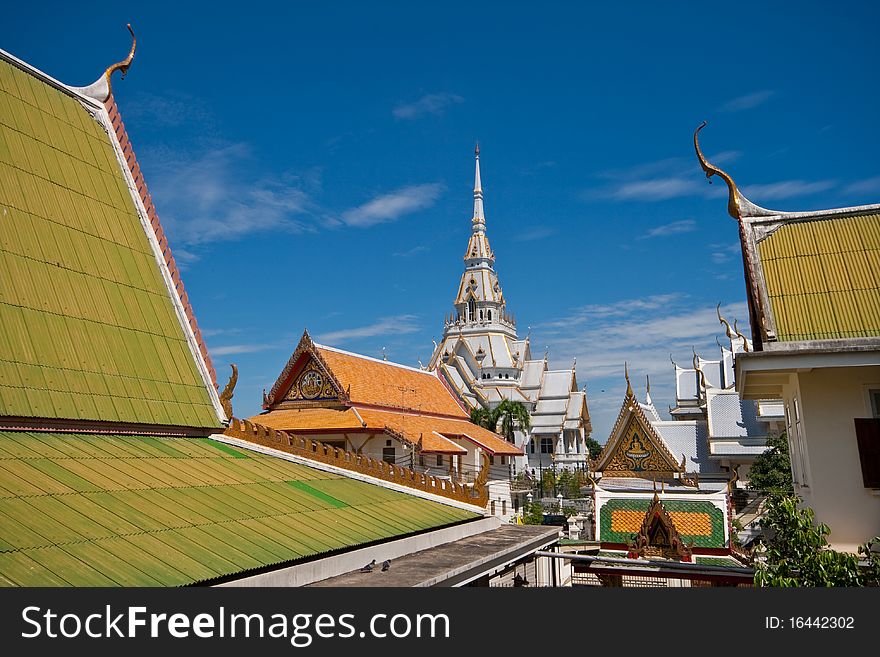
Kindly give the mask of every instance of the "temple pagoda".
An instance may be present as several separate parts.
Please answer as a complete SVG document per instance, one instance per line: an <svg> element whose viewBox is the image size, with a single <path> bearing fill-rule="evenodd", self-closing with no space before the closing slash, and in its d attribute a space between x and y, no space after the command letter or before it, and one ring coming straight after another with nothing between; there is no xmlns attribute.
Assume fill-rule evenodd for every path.
<svg viewBox="0 0 880 657"><path fill-rule="evenodd" d="M465 267L454 299L454 312L445 317L442 339L435 347L428 369L438 370L468 408L494 408L504 400L523 402L530 414L531 426L528 432L517 430L514 443L525 452L515 463L517 470L553 467L584 468L588 457L585 442L591 431L586 392L579 389L574 365L569 369L550 369L547 354L537 359L532 357L530 337L518 337L515 318L510 312L495 269L495 256L487 238L480 167L480 151L477 145L471 233L464 257Z"/></svg>

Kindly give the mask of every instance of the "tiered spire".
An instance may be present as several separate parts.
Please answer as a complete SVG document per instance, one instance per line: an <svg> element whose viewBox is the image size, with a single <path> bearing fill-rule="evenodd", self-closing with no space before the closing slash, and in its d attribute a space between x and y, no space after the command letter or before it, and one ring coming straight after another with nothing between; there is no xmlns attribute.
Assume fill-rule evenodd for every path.
<svg viewBox="0 0 880 657"><path fill-rule="evenodd" d="M494 255L487 239L480 166L480 149L477 143L475 155L474 206L472 221L472 231L464 258L465 266L455 303L456 312L454 317L446 322L447 330L453 327L459 328L470 327L475 328L492 326L496 330L509 332L515 338L515 322L506 312L503 294L494 269Z"/></svg>
<svg viewBox="0 0 880 657"><path fill-rule="evenodd" d="M481 184L480 167L479 152L480 154L479 143L477 143L475 149L475 158L476 162L475 167L474 202L474 212L472 222L475 224L483 224L481 230L485 232L485 219L483 205L483 196ZM476 225L473 232L477 232Z"/></svg>

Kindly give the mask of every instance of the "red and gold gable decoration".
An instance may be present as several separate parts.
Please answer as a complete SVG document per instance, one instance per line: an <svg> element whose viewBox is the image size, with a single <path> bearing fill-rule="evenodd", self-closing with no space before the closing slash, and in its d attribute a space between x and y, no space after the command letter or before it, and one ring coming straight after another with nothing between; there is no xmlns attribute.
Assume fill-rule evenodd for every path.
<svg viewBox="0 0 880 657"><path fill-rule="evenodd" d="M309 360L297 376L284 398L285 401L295 401L304 400L308 401L329 400L338 400L339 394L331 380L313 360Z"/></svg>
<svg viewBox="0 0 880 657"><path fill-rule="evenodd" d="M692 545L686 545L679 534L671 516L666 510L655 492L652 504L644 518L640 531L631 543L627 556L631 558L661 558L687 562L692 561Z"/></svg>
<svg viewBox="0 0 880 657"><path fill-rule="evenodd" d="M597 459L595 470L601 472L603 476L653 478L661 479L671 478L677 473L682 473L682 468L645 416L634 397L628 394L620 415L609 440Z"/></svg>
<svg viewBox="0 0 880 657"><path fill-rule="evenodd" d="M329 402L344 403L348 401L348 396L322 357L306 330L303 335L296 349L270 391L268 395L264 394L263 409L270 410L281 404L288 404L293 401L302 406L318 406L325 405Z"/></svg>

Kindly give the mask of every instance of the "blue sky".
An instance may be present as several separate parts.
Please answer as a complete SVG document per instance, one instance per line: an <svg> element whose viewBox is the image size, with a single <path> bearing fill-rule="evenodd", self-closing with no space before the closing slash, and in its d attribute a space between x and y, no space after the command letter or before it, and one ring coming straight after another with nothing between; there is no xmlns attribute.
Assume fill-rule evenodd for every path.
<svg viewBox="0 0 880 657"><path fill-rule="evenodd" d="M568 367L576 356L579 384L587 386L596 439L604 443L622 398L624 359L638 382L650 372L655 403L664 410L673 398L670 352L679 363L689 362L692 345L705 357L717 354L715 304L747 325L736 223L726 215L725 187L707 184L693 156L691 133L703 118L711 122L702 135L703 151L731 174L751 200L766 207L795 210L877 202L880 192L876 26L880 12L874 3L751 3L723 4L631 3L590 7L585 3L290 3L278 4L74 3L5 6L1 47L70 85L87 84L129 50L125 22L132 22L140 42L128 77L113 84L127 128L177 259L185 265L184 280L221 378L235 361L241 374L234 401L237 416L258 413L261 389L270 388L304 329L331 345L412 365L427 360L456 292L472 209L473 145L479 139L488 229L502 286L522 333L530 326L536 355L549 346L551 366Z"/></svg>

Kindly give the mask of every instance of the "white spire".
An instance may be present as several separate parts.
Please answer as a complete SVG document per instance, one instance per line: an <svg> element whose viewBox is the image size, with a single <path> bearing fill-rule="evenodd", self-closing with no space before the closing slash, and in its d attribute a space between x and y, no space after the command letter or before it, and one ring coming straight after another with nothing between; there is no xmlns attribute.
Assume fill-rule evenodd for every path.
<svg viewBox="0 0 880 657"><path fill-rule="evenodd" d="M474 199L474 214L472 220L474 224L484 224L485 220L483 206L483 196L481 184L479 154L479 144L477 143L475 150L475 161L476 159L475 172Z"/></svg>

